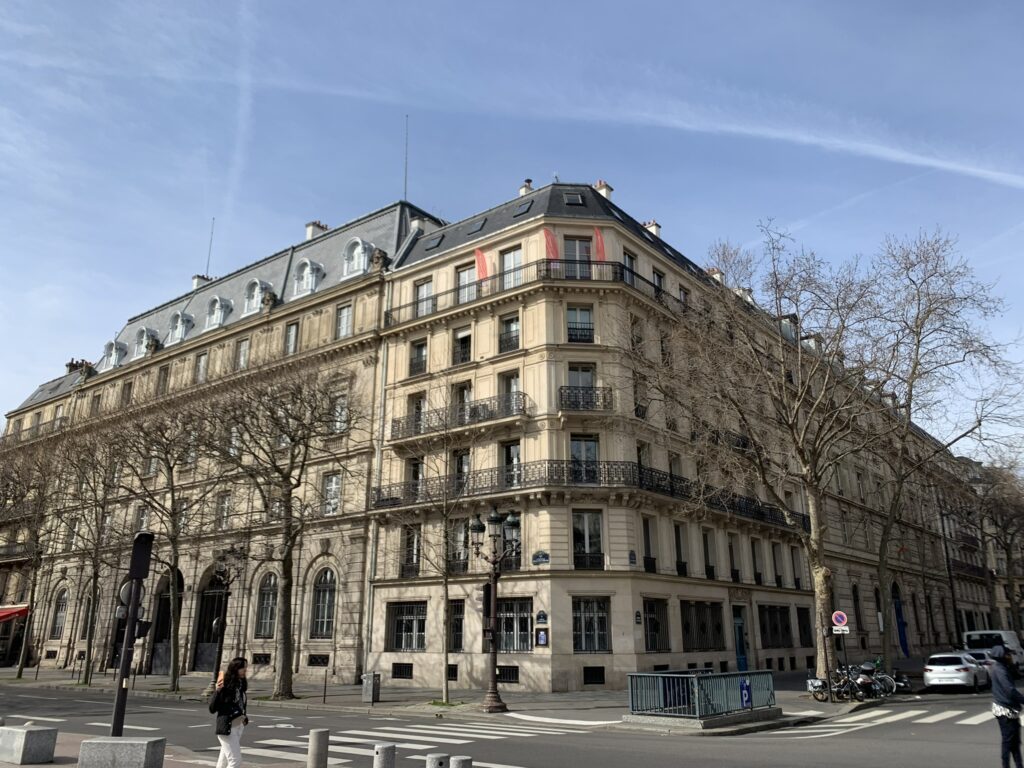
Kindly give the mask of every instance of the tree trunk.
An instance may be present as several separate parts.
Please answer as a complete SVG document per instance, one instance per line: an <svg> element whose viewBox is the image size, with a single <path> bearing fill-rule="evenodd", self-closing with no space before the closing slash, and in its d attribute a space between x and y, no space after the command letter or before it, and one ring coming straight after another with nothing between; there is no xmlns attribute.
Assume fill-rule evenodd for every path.
<svg viewBox="0 0 1024 768"><path fill-rule="evenodd" d="M99 586L98 569L94 569L90 585L90 609L89 614L86 618L87 625L86 630L86 642L83 681L86 686L90 686L92 680L95 637L96 616L99 603Z"/></svg>
<svg viewBox="0 0 1024 768"><path fill-rule="evenodd" d="M21 680L26 665L29 646L29 638L31 634L31 630L35 623L35 613L36 609L35 600L39 567L34 563L30 583L29 606L29 612L25 619L21 648L19 654L19 658L16 678Z"/></svg>
<svg viewBox="0 0 1024 768"><path fill-rule="evenodd" d="M294 698L293 687L293 636L293 617L292 610L293 594L294 542L289 526L283 536L284 542L284 551L282 555L282 570L278 592L278 621L276 647L276 673L272 698L276 700Z"/></svg>
<svg viewBox="0 0 1024 768"><path fill-rule="evenodd" d="M881 656L884 671L892 669L891 648L892 644L894 615L886 609L892 604L892 588L890 571L888 565L888 546L879 545L879 559L876 570L879 587L879 603L876 608L881 618L882 625L880 634L882 646Z"/></svg>
<svg viewBox="0 0 1024 768"><path fill-rule="evenodd" d="M450 704L450 686L448 677L449 655L450 621L451 623L449 597L448 559L446 550L442 580L443 639L443 661L441 673L442 679L442 704Z"/></svg>
<svg viewBox="0 0 1024 768"><path fill-rule="evenodd" d="M1009 544L1003 549L1006 560L1008 601L1010 606L1010 628L1019 634L1021 631L1019 590L1017 576L1017 560L1014 554L1015 545Z"/></svg>
<svg viewBox="0 0 1024 768"><path fill-rule="evenodd" d="M170 564L168 573L169 585L169 632L170 652L169 657L169 691L174 692L179 691L179 684L180 626L180 614L177 608L180 597L178 592L177 577L180 556L174 543L172 541ZM159 613L159 596L157 596L154 621Z"/></svg>
<svg viewBox="0 0 1024 768"><path fill-rule="evenodd" d="M832 639L831 635L827 633L831 624L831 607L830 598L831 572L824 564L812 561L809 565L814 586L816 650L816 676L821 679L826 680L830 679L829 663L835 664L834 654L827 654L827 644L831 643Z"/></svg>

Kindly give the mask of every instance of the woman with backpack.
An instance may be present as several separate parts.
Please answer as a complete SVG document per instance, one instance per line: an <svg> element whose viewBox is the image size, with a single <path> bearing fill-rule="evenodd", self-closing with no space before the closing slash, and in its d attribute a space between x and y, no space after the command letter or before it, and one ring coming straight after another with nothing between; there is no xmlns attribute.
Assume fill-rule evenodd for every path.
<svg viewBox="0 0 1024 768"><path fill-rule="evenodd" d="M1001 760L1002 768L1009 768L1011 756L1016 768L1022 768L1021 743L1021 709L1024 704L1024 698L1014 685L1009 668L1010 658L1005 647L997 644L990 652L996 663L990 667L991 692L993 697L992 712L999 724L1001 735Z"/></svg>
<svg viewBox="0 0 1024 768"><path fill-rule="evenodd" d="M246 671L247 661L242 657L236 657L229 662L226 673L222 673L218 680L216 689L209 702L209 712L216 714L216 734L221 746L217 768L240 768L242 764L240 742L244 726L248 724L246 713L246 692L247 688Z"/></svg>

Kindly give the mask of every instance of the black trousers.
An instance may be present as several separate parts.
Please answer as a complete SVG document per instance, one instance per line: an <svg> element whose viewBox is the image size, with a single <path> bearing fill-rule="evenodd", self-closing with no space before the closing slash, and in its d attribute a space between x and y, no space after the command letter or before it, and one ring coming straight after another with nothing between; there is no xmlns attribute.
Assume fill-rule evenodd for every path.
<svg viewBox="0 0 1024 768"><path fill-rule="evenodd" d="M1012 754L1015 768L1024 768L1021 753L1021 728L1019 719L1000 716L997 720L1001 731L1001 759L1003 768L1010 768L1010 758Z"/></svg>

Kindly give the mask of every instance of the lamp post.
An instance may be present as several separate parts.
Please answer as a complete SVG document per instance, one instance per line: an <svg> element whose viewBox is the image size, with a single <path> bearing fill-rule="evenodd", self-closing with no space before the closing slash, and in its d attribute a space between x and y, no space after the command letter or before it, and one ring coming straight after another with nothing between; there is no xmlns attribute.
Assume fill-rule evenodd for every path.
<svg viewBox="0 0 1024 768"><path fill-rule="evenodd" d="M499 695L497 685L498 623L497 610L497 588L502 569L503 560L518 553L518 537L507 544L504 539L504 529L518 530L520 523L518 512L512 511L501 514L494 504L485 524L478 513L470 527L474 554L490 566L490 633L488 687L482 705L483 711L490 713L503 712L507 711L507 707ZM485 538L491 540L488 548Z"/></svg>
<svg viewBox="0 0 1024 768"><path fill-rule="evenodd" d="M247 556L247 552L232 545L219 553L215 562L215 570L224 586L224 595L221 604L220 615L213 620L213 628L217 643L215 662L211 681L204 693L209 696L215 690L222 662L224 639L226 629L228 600L231 594L230 588Z"/></svg>

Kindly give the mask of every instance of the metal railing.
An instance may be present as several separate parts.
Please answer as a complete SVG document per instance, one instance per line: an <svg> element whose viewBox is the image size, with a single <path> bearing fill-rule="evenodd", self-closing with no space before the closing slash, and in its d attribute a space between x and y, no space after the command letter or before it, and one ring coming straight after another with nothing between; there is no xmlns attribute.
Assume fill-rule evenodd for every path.
<svg viewBox="0 0 1024 768"><path fill-rule="evenodd" d="M954 572L984 580L988 575L988 570L983 566L970 563L958 559L950 558L950 564Z"/></svg>
<svg viewBox="0 0 1024 768"><path fill-rule="evenodd" d="M29 558L33 555L35 550L33 544L29 542L15 542L13 543L0 544L0 560L17 560Z"/></svg>
<svg viewBox="0 0 1024 768"><path fill-rule="evenodd" d="M520 349L520 331L508 331L499 334L499 353L503 353Z"/></svg>
<svg viewBox="0 0 1024 768"><path fill-rule="evenodd" d="M452 348L452 365L458 365L470 362L472 358L471 351L471 346L468 344L455 343Z"/></svg>
<svg viewBox="0 0 1024 768"><path fill-rule="evenodd" d="M738 673L713 673L671 672L629 673L628 681L630 713L637 715L653 715L702 719L776 706L773 678L771 671L758 671Z"/></svg>
<svg viewBox="0 0 1024 768"><path fill-rule="evenodd" d="M580 281L621 283L663 305L671 311L682 313L687 306L657 287L650 281L618 262L583 262L572 260L551 259L532 262L448 291L397 306L385 312L384 325L389 327L513 291L538 282L547 281Z"/></svg>
<svg viewBox="0 0 1024 768"><path fill-rule="evenodd" d="M722 512L782 527L790 527L782 510L757 499L733 494L658 470L625 461L542 460L385 485L373 488L371 504L375 508L387 508L483 495L517 489L550 486L564 487L584 484L605 487L632 487L680 499L693 501ZM805 515L793 512L792 516L805 531L809 529L809 518Z"/></svg>
<svg viewBox="0 0 1024 768"><path fill-rule="evenodd" d="M526 415L527 397L525 393L518 391L466 402L454 404L446 408L415 412L407 416L393 419L391 423L391 439L395 440L457 428L513 416Z"/></svg>
<svg viewBox="0 0 1024 768"><path fill-rule="evenodd" d="M50 421L34 424L24 427L19 431L13 431L6 435L0 436L0 445L11 445L30 441L34 439L59 432L68 425L68 417L60 417Z"/></svg>
<svg viewBox="0 0 1024 768"><path fill-rule="evenodd" d="M571 343L594 343L594 328L593 323L567 322L567 341Z"/></svg>
<svg viewBox="0 0 1024 768"><path fill-rule="evenodd" d="M559 391L559 407L563 410L611 410L613 406L612 388L604 387L560 386Z"/></svg>
<svg viewBox="0 0 1024 768"><path fill-rule="evenodd" d="M425 373L427 368L427 357L411 357L409 361L409 376L413 376Z"/></svg>
<svg viewBox="0 0 1024 768"><path fill-rule="evenodd" d="M574 568L578 570L604 570L604 554L600 552L591 552L589 553L574 553Z"/></svg>

